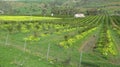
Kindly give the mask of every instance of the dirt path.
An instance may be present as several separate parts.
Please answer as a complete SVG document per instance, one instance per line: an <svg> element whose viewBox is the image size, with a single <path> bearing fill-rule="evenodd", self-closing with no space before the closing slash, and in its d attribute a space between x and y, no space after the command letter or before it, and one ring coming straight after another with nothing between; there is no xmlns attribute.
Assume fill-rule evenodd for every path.
<svg viewBox="0 0 120 67"><path fill-rule="evenodd" d="M83 51L85 52L92 51L94 46L95 46L96 40L96 36L94 34L92 35L87 39L86 40L82 45L83 46L80 46L79 50L80 52Z"/></svg>

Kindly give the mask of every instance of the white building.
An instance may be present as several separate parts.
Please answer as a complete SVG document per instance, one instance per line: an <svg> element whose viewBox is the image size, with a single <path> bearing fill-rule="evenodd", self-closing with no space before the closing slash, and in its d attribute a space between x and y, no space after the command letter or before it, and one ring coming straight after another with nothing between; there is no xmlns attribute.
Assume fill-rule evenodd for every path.
<svg viewBox="0 0 120 67"><path fill-rule="evenodd" d="M54 16L53 12L52 14L51 12L51 16Z"/></svg>
<svg viewBox="0 0 120 67"><path fill-rule="evenodd" d="M77 18L81 17L85 17L85 15L81 13L77 14L75 14L74 17Z"/></svg>

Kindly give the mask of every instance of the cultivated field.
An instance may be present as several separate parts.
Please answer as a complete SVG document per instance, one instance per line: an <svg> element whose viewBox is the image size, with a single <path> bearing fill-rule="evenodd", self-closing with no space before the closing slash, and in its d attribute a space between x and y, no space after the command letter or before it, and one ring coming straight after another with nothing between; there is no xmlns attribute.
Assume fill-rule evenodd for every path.
<svg viewBox="0 0 120 67"><path fill-rule="evenodd" d="M84 18L59 18L51 17L21 16L0 16L0 67L120 67L120 16L99 15L97 16L88 16Z"/></svg>

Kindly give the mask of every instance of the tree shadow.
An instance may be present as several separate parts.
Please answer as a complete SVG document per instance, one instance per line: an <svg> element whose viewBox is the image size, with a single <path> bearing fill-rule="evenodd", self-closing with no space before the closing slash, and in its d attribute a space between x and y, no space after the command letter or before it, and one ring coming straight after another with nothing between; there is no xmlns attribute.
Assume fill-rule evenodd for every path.
<svg viewBox="0 0 120 67"><path fill-rule="evenodd" d="M98 64L90 62L84 62L84 61L80 64L82 64L82 67L100 67Z"/></svg>

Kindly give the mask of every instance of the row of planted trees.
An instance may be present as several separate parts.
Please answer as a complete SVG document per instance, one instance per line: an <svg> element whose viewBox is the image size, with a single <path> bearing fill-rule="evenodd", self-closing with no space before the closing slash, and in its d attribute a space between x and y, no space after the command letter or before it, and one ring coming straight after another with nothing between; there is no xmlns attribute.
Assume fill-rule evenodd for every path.
<svg viewBox="0 0 120 67"><path fill-rule="evenodd" d="M77 28L77 33L73 35L70 37L69 35L65 35L64 38L64 40L59 43L59 46L64 48L67 49L65 48L69 48L73 46L74 46L75 43L83 39L90 34L96 31L98 27L95 26L99 26L100 23L99 23L101 19L101 17L99 16L93 16L95 17L90 17L86 19L84 19L81 21L76 23L78 27L79 26L81 26ZM93 21L93 19L94 19L94 20ZM88 22L88 20L89 20L89 21ZM83 24L84 24L84 25L83 26Z"/></svg>
<svg viewBox="0 0 120 67"><path fill-rule="evenodd" d="M105 16L104 18L99 17L95 17L84 19L81 21L76 21L76 24L75 24L71 22L64 23L58 24L60 23L51 23L53 22L47 23L43 23L40 21L23 22L5 22L5 21L0 23L1 24L0 27L1 30L4 31L8 32L6 38L6 46L8 43L9 35L16 33L21 33L25 35L25 37L23 37L24 43L24 50L26 50L27 44L27 42L31 42L31 41L35 42L36 41L40 41L41 36L42 37L46 37L52 34L57 34L57 35L61 34L65 32L76 32L77 30L77 33L73 34L73 36L69 38L68 39L68 34L64 35L66 36L62 35L62 36L64 39L64 41L60 42L59 42L58 46L65 48L69 48L73 46L71 45L74 45L76 41L78 41L84 38L91 33L97 30L99 29L97 29L100 24L102 24L102 26L100 32L100 36L97 43L96 42L95 49L96 51L101 53L102 55L106 56L111 55L115 55L117 54L114 43L113 38L111 36L111 31L109 29L110 24L111 24L109 20L109 16ZM47 57L47 61L49 58L50 51L51 45L51 44L48 44ZM70 63L70 59L69 57L66 61L66 63ZM50 62L52 61L56 61L54 60L50 60ZM101 22L103 23L100 23ZM76 25L76 28L75 26Z"/></svg>
<svg viewBox="0 0 120 67"><path fill-rule="evenodd" d="M117 51L115 43L112 37L111 36L110 26L111 26L110 16L105 16L104 20L102 20L102 25L100 31L99 37L95 47L94 46L94 50L96 50L96 51L101 53L103 56L107 58L109 56L113 55L117 55Z"/></svg>

